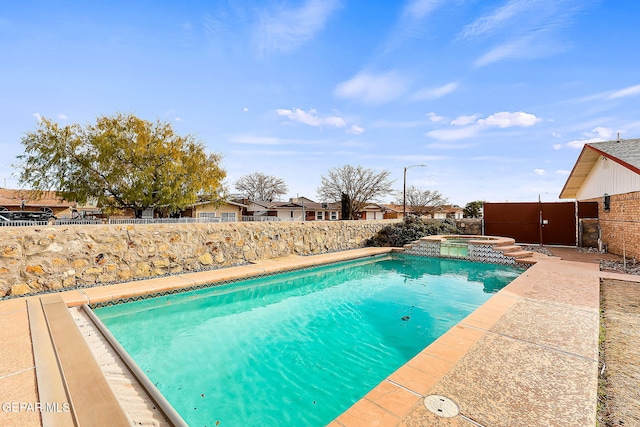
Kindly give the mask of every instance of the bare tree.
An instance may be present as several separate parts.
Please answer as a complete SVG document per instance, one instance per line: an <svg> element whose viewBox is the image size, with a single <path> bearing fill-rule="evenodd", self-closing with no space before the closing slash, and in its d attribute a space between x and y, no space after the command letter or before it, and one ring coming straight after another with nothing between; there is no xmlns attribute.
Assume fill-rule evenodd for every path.
<svg viewBox="0 0 640 427"><path fill-rule="evenodd" d="M287 186L282 179L259 172L255 172L241 177L234 183L234 187L245 197L251 200L262 201L272 201L280 196L285 194L288 190Z"/></svg>
<svg viewBox="0 0 640 427"><path fill-rule="evenodd" d="M366 204L393 192L392 187L394 181L389 180L390 171L385 170L378 172L378 171L360 166L355 167L350 165L345 165L340 167L336 167L329 170L326 177L321 176L321 184L317 191L320 200L331 201L343 200L344 195L349 196L344 200L349 200L350 208L350 217L345 219L355 219L356 214L362 211Z"/></svg>
<svg viewBox="0 0 640 427"><path fill-rule="evenodd" d="M422 216L429 212L433 208L439 207L448 204L448 199L444 197L441 193L436 190L422 190L414 186L409 186L406 190L406 204L411 207L413 213L417 215ZM397 197L396 204L403 205L404 200L402 192L400 191L396 193Z"/></svg>

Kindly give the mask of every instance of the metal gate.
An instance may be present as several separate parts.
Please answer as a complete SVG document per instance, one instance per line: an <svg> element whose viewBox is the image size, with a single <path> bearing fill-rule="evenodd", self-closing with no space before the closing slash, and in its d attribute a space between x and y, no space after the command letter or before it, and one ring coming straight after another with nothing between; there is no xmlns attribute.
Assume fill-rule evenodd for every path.
<svg viewBox="0 0 640 427"><path fill-rule="evenodd" d="M577 246L577 219L587 217L597 217L597 202L579 202L576 207L576 202L547 203L533 202L523 203L484 203L484 218L485 234L514 238L519 243Z"/></svg>

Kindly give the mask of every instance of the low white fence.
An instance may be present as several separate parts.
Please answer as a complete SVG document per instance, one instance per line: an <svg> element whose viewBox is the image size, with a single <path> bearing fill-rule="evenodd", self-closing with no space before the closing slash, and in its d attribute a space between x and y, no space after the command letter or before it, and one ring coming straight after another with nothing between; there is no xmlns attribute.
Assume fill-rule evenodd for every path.
<svg viewBox="0 0 640 427"><path fill-rule="evenodd" d="M96 219L80 219L64 218L48 221L26 221L22 220L16 221L0 221L0 226L32 226L65 225L95 225L107 223L111 225L134 224L170 224L193 223L208 223L237 222L236 218L207 217L195 218L185 217L183 218L109 218L108 220ZM283 221L283 219L275 216L242 216L242 221L250 221L260 222L271 221ZM292 220L302 220L293 218Z"/></svg>
<svg viewBox="0 0 640 427"><path fill-rule="evenodd" d="M195 218L186 217L184 218L149 218L135 219L131 218L123 219L114 219L110 218L108 222L110 224L169 224L192 223L209 223L230 222L232 221L223 221L223 219L219 217L215 217Z"/></svg>
<svg viewBox="0 0 640 427"><path fill-rule="evenodd" d="M275 216L242 216L242 220L243 222L247 221L252 222L250 221L258 222L279 221L283 220L279 217Z"/></svg>

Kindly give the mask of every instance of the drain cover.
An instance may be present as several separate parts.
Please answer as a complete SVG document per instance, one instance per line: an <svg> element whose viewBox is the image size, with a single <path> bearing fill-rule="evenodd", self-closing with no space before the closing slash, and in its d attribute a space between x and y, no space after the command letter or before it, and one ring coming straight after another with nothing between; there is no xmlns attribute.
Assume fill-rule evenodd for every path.
<svg viewBox="0 0 640 427"><path fill-rule="evenodd" d="M424 400L425 407L430 411L435 414L442 417L453 417L459 414L459 409L456 403L452 400L446 397L438 395L428 395Z"/></svg>

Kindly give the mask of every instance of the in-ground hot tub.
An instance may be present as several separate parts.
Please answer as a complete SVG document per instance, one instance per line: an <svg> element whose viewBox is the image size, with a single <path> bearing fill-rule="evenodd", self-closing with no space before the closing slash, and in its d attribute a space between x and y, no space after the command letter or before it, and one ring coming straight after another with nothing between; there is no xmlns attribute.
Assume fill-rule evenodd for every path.
<svg viewBox="0 0 640 427"><path fill-rule="evenodd" d="M521 259L529 256L530 252L523 251L515 244L515 240L511 238L492 236L462 235L435 235L425 237L405 246L405 253L412 255L464 259L473 261L512 265L518 263Z"/></svg>

